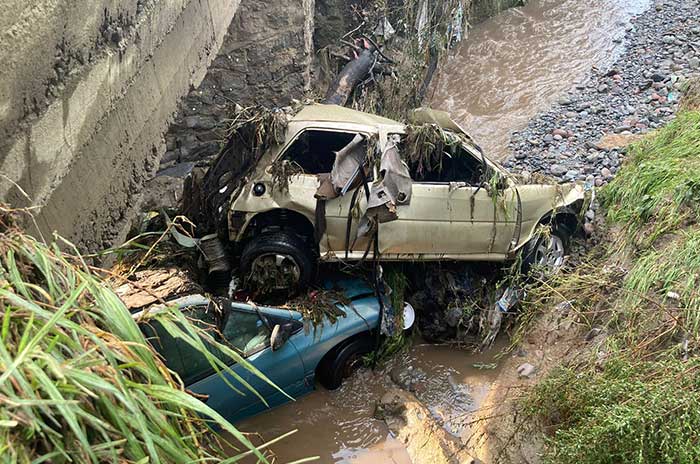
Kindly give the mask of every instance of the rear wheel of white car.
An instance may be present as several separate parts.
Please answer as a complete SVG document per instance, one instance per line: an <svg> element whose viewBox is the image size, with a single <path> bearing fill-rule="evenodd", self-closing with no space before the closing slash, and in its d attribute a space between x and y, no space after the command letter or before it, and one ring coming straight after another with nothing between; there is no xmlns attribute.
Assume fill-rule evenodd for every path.
<svg viewBox="0 0 700 464"><path fill-rule="evenodd" d="M295 234L288 232L281 231L264 233L252 239L244 248L241 257L241 271L253 289L266 293L285 291L291 293L308 285L313 280L315 259L311 249L305 240Z"/></svg>
<svg viewBox="0 0 700 464"><path fill-rule="evenodd" d="M317 375L320 382L326 389L334 390L340 387L344 379L348 378L363 364L365 356L373 351L375 347L375 341L369 336L355 339L329 354L330 355L322 360L317 370Z"/></svg>
<svg viewBox="0 0 700 464"><path fill-rule="evenodd" d="M539 272L550 275L558 271L563 265L564 259L568 252L569 241L570 233L566 227L560 224L553 224L549 229L539 234L524 247L522 259L522 270L523 274L527 275L533 272Z"/></svg>

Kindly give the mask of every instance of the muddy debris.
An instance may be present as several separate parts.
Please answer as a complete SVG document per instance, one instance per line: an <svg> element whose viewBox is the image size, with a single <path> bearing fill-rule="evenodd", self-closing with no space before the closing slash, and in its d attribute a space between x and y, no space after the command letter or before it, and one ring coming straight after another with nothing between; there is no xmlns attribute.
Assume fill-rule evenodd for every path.
<svg viewBox="0 0 700 464"><path fill-rule="evenodd" d="M115 288L115 292L130 310L141 309L153 304L190 294L202 293L202 288L191 274L175 268L145 270L136 272L124 283Z"/></svg>

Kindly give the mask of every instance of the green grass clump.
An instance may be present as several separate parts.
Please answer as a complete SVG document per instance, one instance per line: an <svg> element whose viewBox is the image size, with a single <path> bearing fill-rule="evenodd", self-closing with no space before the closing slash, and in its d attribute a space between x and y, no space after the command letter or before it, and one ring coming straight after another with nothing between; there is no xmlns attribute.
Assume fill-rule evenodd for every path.
<svg viewBox="0 0 700 464"><path fill-rule="evenodd" d="M679 464L700 462L700 444L698 440L698 427L700 423L700 377L694 373L700 366L700 360L694 359L688 363L672 360L645 363L620 357L606 361L602 372L592 367L586 370L563 369L550 376L536 387L533 393L537 400L529 405L529 411L542 417L545 426L550 426L555 430L549 439L549 448L544 462L551 463L609 464L630 463L658 463Z"/></svg>
<svg viewBox="0 0 700 464"><path fill-rule="evenodd" d="M625 308L645 307L645 299L650 298L662 305L670 303L673 308L669 310L688 334L700 334L700 230L694 229L680 231L667 243L657 247L653 247L640 255L635 261L624 282L627 297L621 302ZM670 300L668 294L675 296Z"/></svg>
<svg viewBox="0 0 700 464"><path fill-rule="evenodd" d="M673 230L687 221L697 221L700 217L700 111L688 111L678 114L676 119L667 126L630 148L630 158L625 167L602 193L603 205L607 208L609 219L613 222L624 225L632 238L648 244L665 233Z"/></svg>
<svg viewBox="0 0 700 464"><path fill-rule="evenodd" d="M100 463L104 462L153 463L225 462L218 436L208 428L210 423L232 434L247 452L265 460L244 435L200 400L186 392L177 376L169 371L162 360L144 337L137 323L113 291L76 255L65 254L55 245L47 246L8 226L5 208L0 208L0 296L0 462ZM165 308L144 316L144 321L158 321L172 336L184 339L194 350L207 351L202 337L237 361L246 362L230 349L219 344L189 321L178 310ZM227 369L221 362L220 369Z"/></svg>

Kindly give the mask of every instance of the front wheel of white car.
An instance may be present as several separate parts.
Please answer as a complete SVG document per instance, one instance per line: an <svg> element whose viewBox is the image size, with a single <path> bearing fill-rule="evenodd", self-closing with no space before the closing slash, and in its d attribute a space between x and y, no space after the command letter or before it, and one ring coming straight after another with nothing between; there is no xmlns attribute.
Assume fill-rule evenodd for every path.
<svg viewBox="0 0 700 464"><path fill-rule="evenodd" d="M565 226L558 224L553 224L548 229L544 229L533 238L523 249L522 262L522 270L523 274L527 275L533 272L539 272L549 275L557 272L563 265L564 259L568 252L570 233Z"/></svg>
<svg viewBox="0 0 700 464"><path fill-rule="evenodd" d="M281 231L277 232L264 233L252 239L245 247L241 256L241 269L243 274L252 288L263 293L284 291L290 293L305 287L312 281L314 275L315 263L313 252L305 241L300 237L292 233Z"/></svg>

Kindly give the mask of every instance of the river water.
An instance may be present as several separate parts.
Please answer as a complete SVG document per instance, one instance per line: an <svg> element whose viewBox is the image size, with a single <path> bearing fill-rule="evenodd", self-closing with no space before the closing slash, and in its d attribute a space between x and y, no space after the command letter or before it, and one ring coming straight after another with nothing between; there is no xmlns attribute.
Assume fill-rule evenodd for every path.
<svg viewBox="0 0 700 464"><path fill-rule="evenodd" d="M603 69L613 63L624 45L622 39L632 17L649 7L651 0L529 0L526 6L509 10L472 28L468 37L449 59L436 82L430 104L434 108L446 110L468 131L492 158L500 160L508 156L508 144L512 132L524 128L532 117L549 107L585 76L593 65Z"/></svg>
<svg viewBox="0 0 700 464"><path fill-rule="evenodd" d="M391 370L411 373L417 396L447 431L458 437L466 433L470 414L478 408L499 372L497 356L505 347L505 340L486 353L476 354L453 347L417 343L406 353L399 355L378 370L360 369L336 391L329 391L318 385L316 391L296 401L236 425L242 431L255 431L268 440L297 429L295 434L272 446L276 462L284 463L308 457L319 456L318 463L375 464L411 464L410 459L402 444L392 438L384 422L373 417L376 403L386 391L397 386L391 380Z"/></svg>
<svg viewBox="0 0 700 464"><path fill-rule="evenodd" d="M468 38L455 51L434 85L431 106L449 111L495 159L507 157L510 133L522 129L532 117L552 104L586 75L592 66L603 68L611 64L624 45L622 39L632 17L648 8L651 0L530 0L526 6L509 10L472 28ZM383 422L373 418L375 404L391 386L390 369L410 367L423 374L423 387L418 397L447 430L458 437L466 433L460 423L478 408L499 372L494 356L501 350L476 355L450 347L419 344L377 372L365 369L357 373L338 390L331 392L320 387L313 393L297 401L238 424L239 430L259 432L254 441L269 440L296 429L296 434L273 445L274 462L283 463L317 455L320 463L410 464L410 459L402 445L392 438Z"/></svg>

